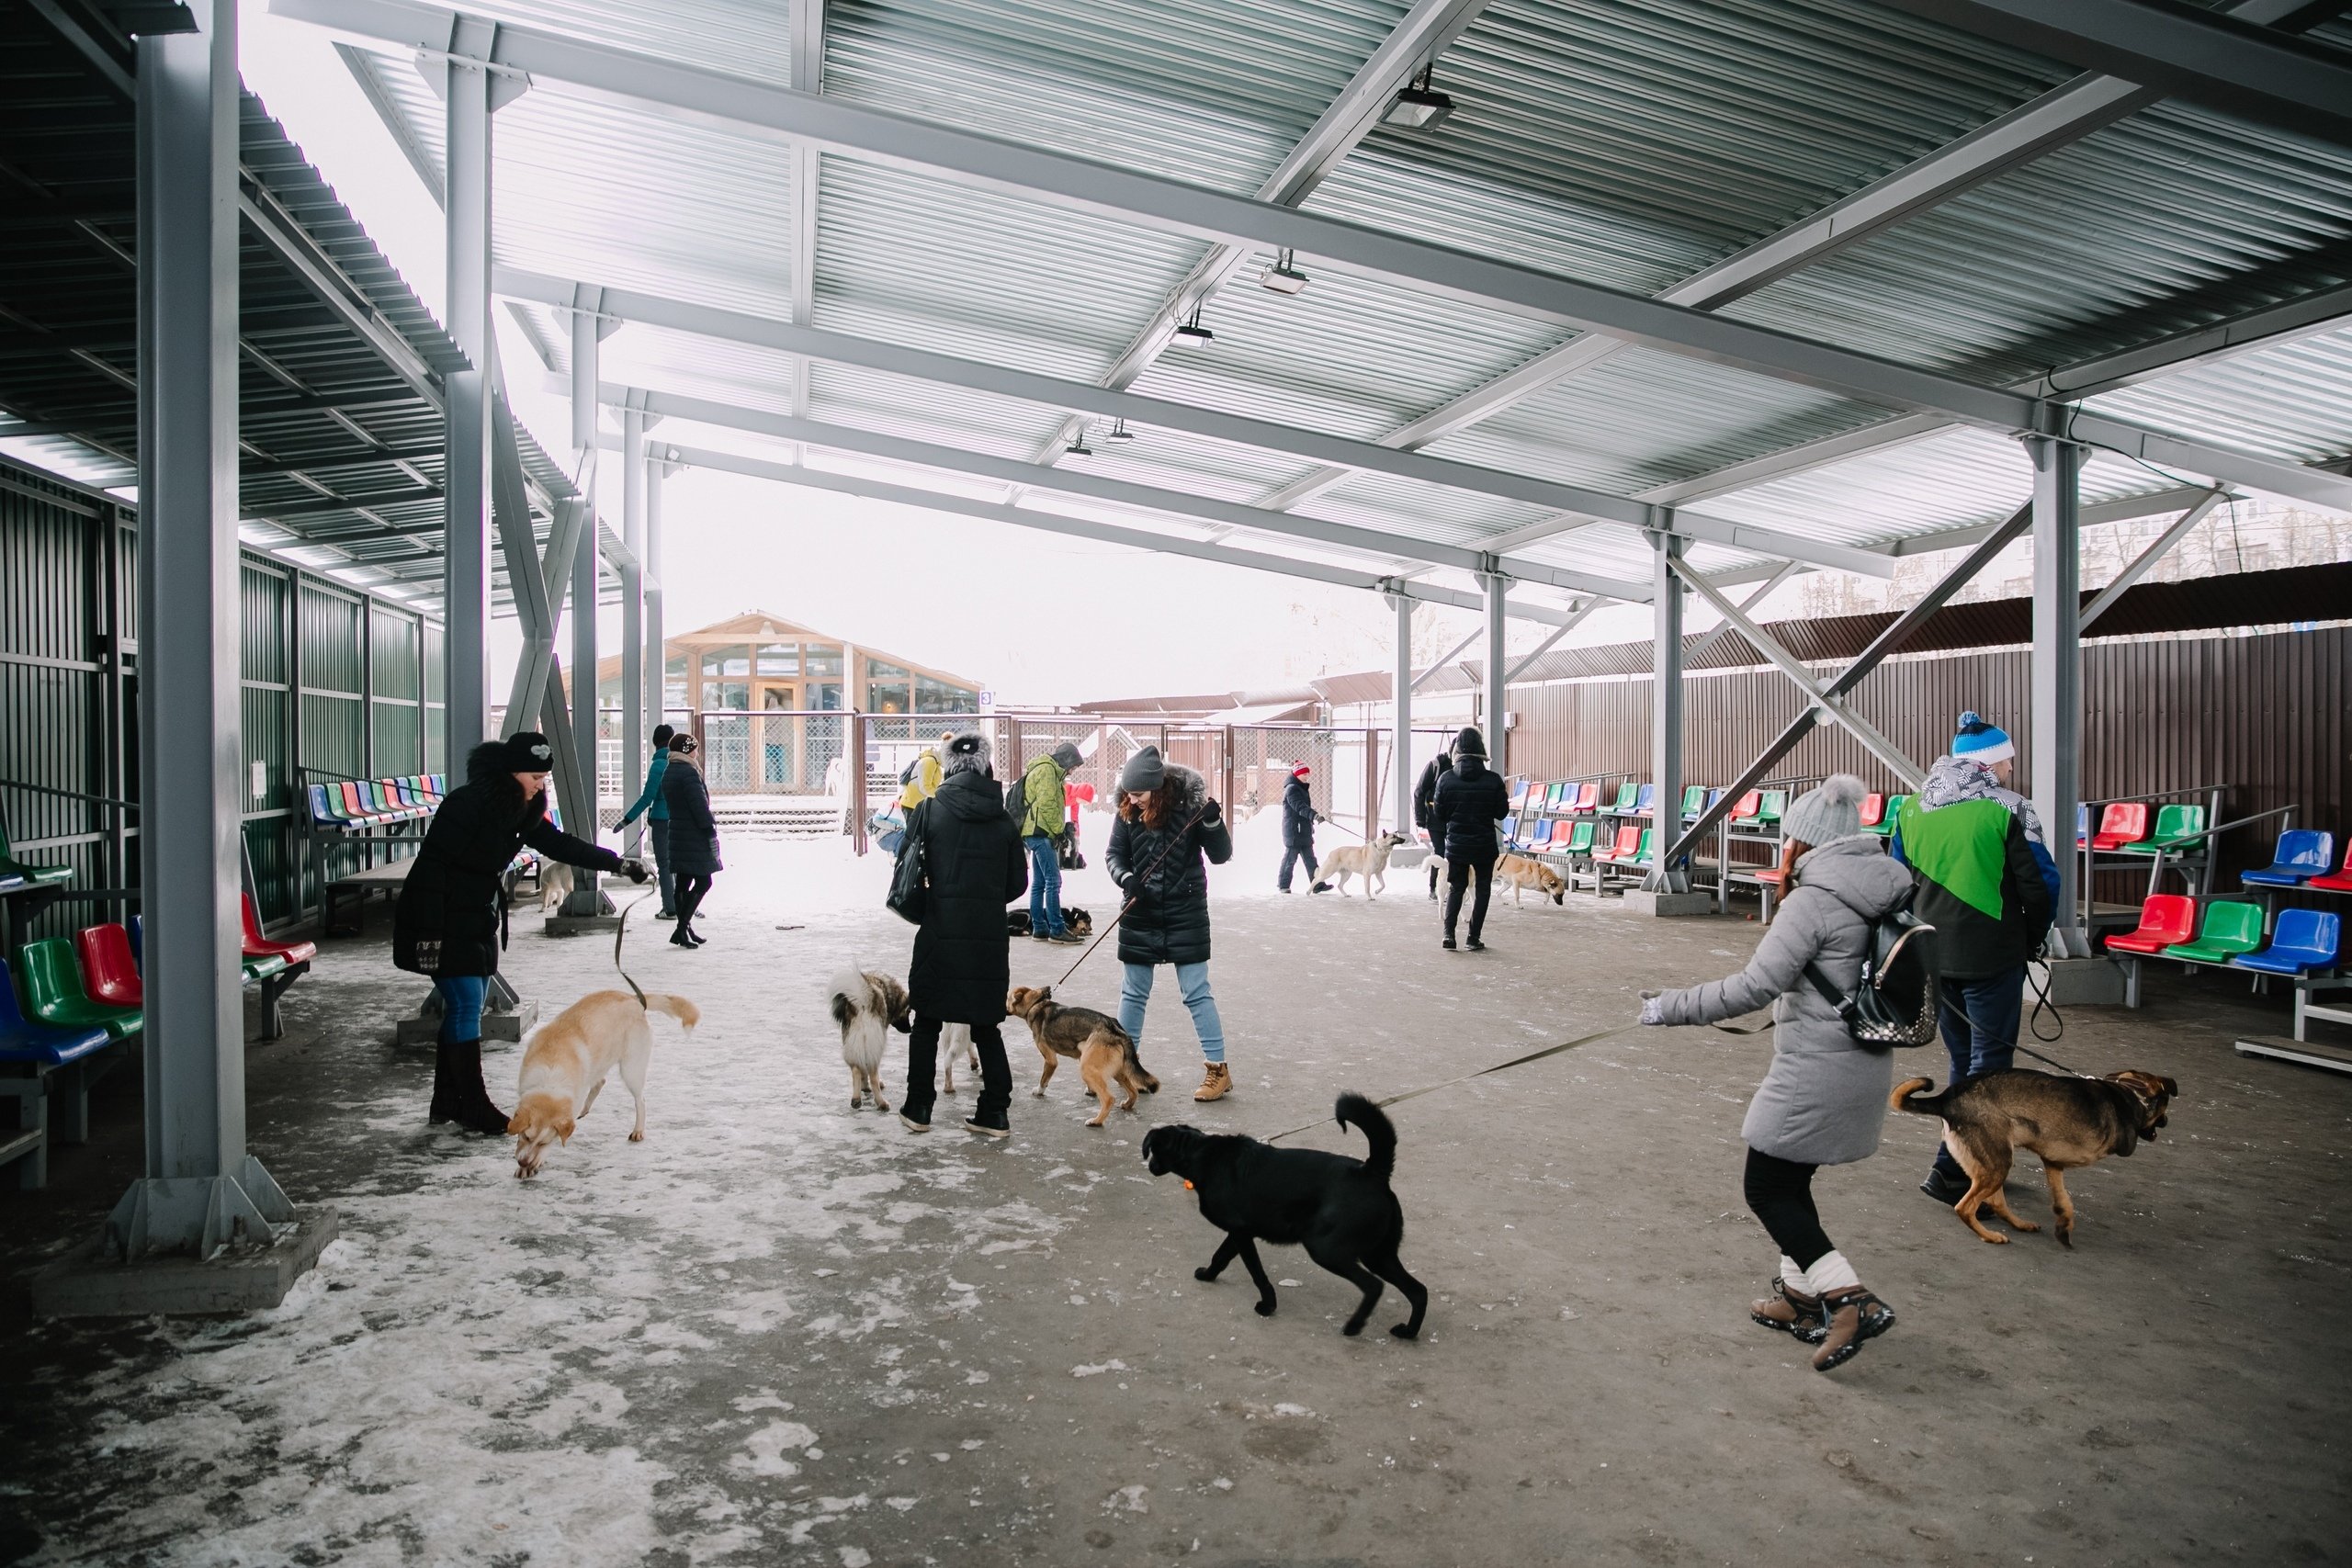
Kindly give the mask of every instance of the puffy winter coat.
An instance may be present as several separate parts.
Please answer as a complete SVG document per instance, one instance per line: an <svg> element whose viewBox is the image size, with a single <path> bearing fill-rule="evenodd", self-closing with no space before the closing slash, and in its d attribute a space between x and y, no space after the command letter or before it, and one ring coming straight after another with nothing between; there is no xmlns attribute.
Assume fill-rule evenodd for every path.
<svg viewBox="0 0 2352 1568"><path fill-rule="evenodd" d="M898 807L902 813L910 812L923 800L931 797L938 788L943 779L943 765L937 748L924 750L917 760L899 796Z"/></svg>
<svg viewBox="0 0 2352 1568"><path fill-rule="evenodd" d="M644 787L639 796L625 812L618 825L625 827L642 815L650 821L666 821L668 814L662 786L671 752L664 747L656 749L649 764Z"/></svg>
<svg viewBox="0 0 2352 1568"><path fill-rule="evenodd" d="M569 836L547 820L545 793L526 802L511 773L502 767L499 742L478 746L468 758L467 783L449 794L435 814L396 903L393 934L393 963L402 970L439 977L490 976L499 969L504 873L524 845L556 862L594 871L618 872L622 860L613 852Z"/></svg>
<svg viewBox="0 0 2352 1568"><path fill-rule="evenodd" d="M1057 837L1067 824L1066 773L1049 752L1032 760L1023 772L1024 815L1018 827L1023 837L1040 836Z"/></svg>
<svg viewBox="0 0 2352 1568"><path fill-rule="evenodd" d="M1918 917L1938 928L1939 973L1952 979L1983 979L2019 967L2039 952L2052 916L2060 878L2032 806L2016 792L2001 787L1984 765L1947 754L1931 768L1925 787L1905 802L1897 818L1890 850L1918 874Z"/></svg>
<svg viewBox="0 0 2352 1568"><path fill-rule="evenodd" d="M907 988L918 1014L944 1022L990 1024L1003 1020L1010 982L1007 907L1028 891L1026 861L1016 825L1006 812L1001 790L992 778L974 769L948 775L909 829L922 831L927 881L924 918L916 934Z"/></svg>
<svg viewBox="0 0 2352 1568"><path fill-rule="evenodd" d="M1285 849L1312 850L1317 814L1313 805L1310 787L1305 780L1294 776L1287 782L1283 797L1283 839Z"/></svg>
<svg viewBox="0 0 2352 1568"><path fill-rule="evenodd" d="M1413 796L1413 809L1416 827L1426 830L1430 829L1437 788L1442 779L1451 773L1453 764L1450 754L1441 752L1427 763L1416 785Z"/></svg>
<svg viewBox="0 0 2352 1568"><path fill-rule="evenodd" d="M1912 890L1909 874L1884 853L1876 835L1865 833L1831 840L1798 859L1791 890L1747 968L1735 976L1658 998L1664 1021L1672 1024L1706 1023L1739 1016L1774 999L1773 1059L1743 1122L1744 1141L1760 1152L1795 1162L1827 1165L1860 1161L1878 1148L1893 1081L1894 1055L1862 1048L1803 971L1815 963L1833 986L1848 993L1858 984L1871 922L1900 906Z"/></svg>
<svg viewBox="0 0 2352 1568"><path fill-rule="evenodd" d="M1117 886L1136 902L1120 925L1119 955L1123 963L1148 964L1205 963L1211 956L1206 863L1223 864L1232 857L1232 837L1216 803L1207 801L1205 781L1195 771L1170 763L1167 773L1179 783L1169 819L1158 829L1119 813L1105 849L1105 865Z"/></svg>
<svg viewBox="0 0 2352 1568"><path fill-rule="evenodd" d="M1496 824L1509 813L1509 792L1501 776L1491 770L1483 758L1466 756L1456 759L1453 771L1438 778L1430 821L1430 839L1449 860L1490 861L1500 852Z"/></svg>
<svg viewBox="0 0 2352 1568"><path fill-rule="evenodd" d="M669 830L663 869L673 876L715 874L724 869L719 853L718 837L702 770L685 754L673 752L662 781L663 799L668 810Z"/></svg>

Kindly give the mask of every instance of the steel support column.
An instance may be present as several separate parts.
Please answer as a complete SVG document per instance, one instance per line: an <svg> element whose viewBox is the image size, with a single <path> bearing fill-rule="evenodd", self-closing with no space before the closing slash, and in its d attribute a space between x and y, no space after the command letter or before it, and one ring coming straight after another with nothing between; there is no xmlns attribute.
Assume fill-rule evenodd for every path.
<svg viewBox="0 0 2352 1568"><path fill-rule="evenodd" d="M492 421L494 379L491 282L492 73L457 56L457 52L489 52L485 35L470 50L453 42L451 56L442 67L445 115L445 248L448 333L469 364L446 377L447 473L444 483L445 753L451 774L462 777L469 750L489 735L490 677L487 641L491 600L491 520ZM488 34L487 24L460 20L458 32Z"/></svg>
<svg viewBox="0 0 2352 1568"><path fill-rule="evenodd" d="M623 541L631 562L620 570L621 601L619 705L621 711L620 791L625 805L635 794L634 784L647 753L644 693L644 483L642 463L636 473L623 475ZM624 852L641 853L643 832L641 823L630 836Z"/></svg>
<svg viewBox="0 0 2352 1568"><path fill-rule="evenodd" d="M1688 892L1688 878L1674 869L1675 829L1680 821L1683 696L1682 642L1685 591L1678 574L1684 541L1671 533L1658 532L1647 536L1653 550L1652 593L1654 666L1652 768L1655 795L1652 861L1645 877L1645 888L1660 893Z"/></svg>
<svg viewBox="0 0 2352 1568"><path fill-rule="evenodd" d="M2030 767L2031 793L2061 882L2049 946L2054 956L2089 956L2078 906L2079 862L2074 849L2074 827L2079 795L2081 707L2079 479L2085 449L2055 439L2035 438L2028 443L2034 468L2032 522L2033 545Z"/></svg>
<svg viewBox="0 0 2352 1568"><path fill-rule="evenodd" d="M566 803L569 831L592 844L600 839L598 656L598 615L600 546L596 478L597 369L600 360L596 318L582 310L571 319L571 441L578 458L582 522L571 563L571 712L577 796ZM605 903L594 871L575 870L574 889L563 911L571 916L593 916L604 912Z"/></svg>
<svg viewBox="0 0 2352 1568"><path fill-rule="evenodd" d="M269 1242L294 1215L282 1191L247 1150L240 929L241 740L238 501L239 288L237 8L232 0L190 0L200 30L138 39L137 107L140 696L140 863L145 922L145 1179L133 1183L106 1223L101 1250L125 1262L153 1252L213 1256L234 1242Z"/></svg>
<svg viewBox="0 0 2352 1568"><path fill-rule="evenodd" d="M1395 612L1392 738L1392 795L1396 831L1402 836L1413 824L1412 801L1417 777L1412 769L1412 739L1411 719L1413 682L1411 636L1415 601L1402 593L1389 595Z"/></svg>
<svg viewBox="0 0 2352 1568"><path fill-rule="evenodd" d="M666 656L664 625L662 491L669 466L664 458L656 457L642 466L638 482L642 486L645 537L640 556L646 581L643 615L643 703L651 724L656 727L664 720L666 701Z"/></svg>
<svg viewBox="0 0 2352 1568"><path fill-rule="evenodd" d="M1491 766L1497 773L1508 775L1508 733L1506 641L1507 625L1506 592L1510 580L1498 573L1484 572L1477 575L1485 598L1484 613L1485 651L1482 680L1485 695L1484 722Z"/></svg>

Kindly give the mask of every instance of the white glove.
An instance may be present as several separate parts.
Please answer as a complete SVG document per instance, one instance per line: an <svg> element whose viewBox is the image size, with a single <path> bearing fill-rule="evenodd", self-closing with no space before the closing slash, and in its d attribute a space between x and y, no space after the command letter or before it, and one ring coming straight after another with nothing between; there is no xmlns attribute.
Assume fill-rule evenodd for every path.
<svg viewBox="0 0 2352 1568"><path fill-rule="evenodd" d="M1667 1023L1663 1009L1661 992L1646 991L1642 994L1642 1006L1638 1021L1643 1025L1655 1026Z"/></svg>

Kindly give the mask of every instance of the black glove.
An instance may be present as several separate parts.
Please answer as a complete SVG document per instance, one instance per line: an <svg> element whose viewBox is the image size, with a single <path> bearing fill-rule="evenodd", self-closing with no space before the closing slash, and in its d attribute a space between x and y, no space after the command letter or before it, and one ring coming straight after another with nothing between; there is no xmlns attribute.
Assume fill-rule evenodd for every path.
<svg viewBox="0 0 2352 1568"><path fill-rule="evenodd" d="M633 858L623 860L619 869L632 883L641 885L649 880L650 873L642 861Z"/></svg>
<svg viewBox="0 0 2352 1568"><path fill-rule="evenodd" d="M1314 821L1318 824L1328 824L1329 819L1317 810L1311 813Z"/></svg>
<svg viewBox="0 0 2352 1568"><path fill-rule="evenodd" d="M1199 815L1199 822L1204 826L1215 826L1221 820L1221 807L1216 799L1212 798L1205 802Z"/></svg>

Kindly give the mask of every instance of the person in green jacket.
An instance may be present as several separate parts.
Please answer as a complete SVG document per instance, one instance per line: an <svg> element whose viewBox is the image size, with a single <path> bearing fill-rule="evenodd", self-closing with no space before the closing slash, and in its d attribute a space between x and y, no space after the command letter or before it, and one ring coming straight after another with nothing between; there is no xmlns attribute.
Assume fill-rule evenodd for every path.
<svg viewBox="0 0 2352 1568"><path fill-rule="evenodd" d="M1076 746L1066 740L1027 764L1023 780L1023 808L1018 826L1030 857L1030 935L1036 940L1070 945L1081 940L1068 931L1059 904L1059 844L1068 824L1066 784L1069 773L1079 766L1082 758Z"/></svg>
<svg viewBox="0 0 2352 1568"><path fill-rule="evenodd" d="M665 723L656 726L651 739L653 752L641 795L628 808L616 826L625 829L641 814L647 818L649 839L657 865L660 902L657 919L674 919L674 878L670 867L668 811L663 796L663 784L670 754L669 742L675 732L673 726Z"/></svg>

